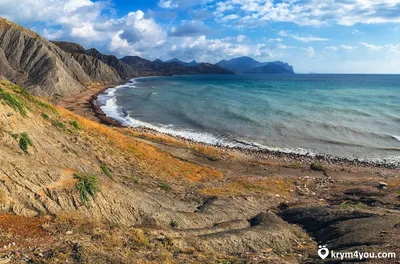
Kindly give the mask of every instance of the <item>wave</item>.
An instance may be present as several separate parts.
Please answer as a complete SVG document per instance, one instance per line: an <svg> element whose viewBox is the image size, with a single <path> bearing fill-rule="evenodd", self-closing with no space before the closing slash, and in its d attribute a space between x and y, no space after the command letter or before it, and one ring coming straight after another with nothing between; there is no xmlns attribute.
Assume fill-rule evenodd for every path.
<svg viewBox="0 0 400 264"><path fill-rule="evenodd" d="M400 142L400 136L392 135L392 139L393 138L398 141Z"/></svg>

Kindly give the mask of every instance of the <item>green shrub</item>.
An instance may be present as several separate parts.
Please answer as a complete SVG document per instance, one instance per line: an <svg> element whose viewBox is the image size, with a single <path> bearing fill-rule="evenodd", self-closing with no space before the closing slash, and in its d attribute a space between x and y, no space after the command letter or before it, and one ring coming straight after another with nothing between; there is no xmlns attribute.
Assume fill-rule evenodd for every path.
<svg viewBox="0 0 400 264"><path fill-rule="evenodd" d="M171 220L170 225L171 227L176 228L178 227L178 222L174 220Z"/></svg>
<svg viewBox="0 0 400 264"><path fill-rule="evenodd" d="M71 121L70 124L77 130L81 130L81 128L78 122L74 120L75 121Z"/></svg>
<svg viewBox="0 0 400 264"><path fill-rule="evenodd" d="M24 117L26 117L27 114L25 108L27 108L25 104L15 97L15 95L13 95L4 91L4 90L0 88L0 100L11 107L16 110Z"/></svg>
<svg viewBox="0 0 400 264"><path fill-rule="evenodd" d="M323 165L317 163L313 163L310 165L310 169L316 171L325 171L325 167L324 169Z"/></svg>
<svg viewBox="0 0 400 264"><path fill-rule="evenodd" d="M173 190L172 189L172 187L167 183L162 181L160 182L159 183L159 187L164 190L167 191Z"/></svg>
<svg viewBox="0 0 400 264"><path fill-rule="evenodd" d="M43 119L48 120L49 120L49 116L45 113L42 113L41 115Z"/></svg>
<svg viewBox="0 0 400 264"><path fill-rule="evenodd" d="M53 122L52 120L52 125L60 129L65 130L66 128L65 124L62 122L55 120Z"/></svg>
<svg viewBox="0 0 400 264"><path fill-rule="evenodd" d="M137 185L139 185L140 184L139 179L133 176L132 179L133 183Z"/></svg>
<svg viewBox="0 0 400 264"><path fill-rule="evenodd" d="M97 194L100 190L98 182L98 177L95 175L84 173L78 173L74 175L74 178L78 180L76 187L80 194L80 198L83 204L89 204L90 200L89 198L91 197L95 198Z"/></svg>
<svg viewBox="0 0 400 264"><path fill-rule="evenodd" d="M19 134L14 133L10 132L8 132L10 136L14 138L14 139L18 141L18 144L21 150L23 150L26 154L28 151L29 146L33 146L33 143L29 136L26 132Z"/></svg>
<svg viewBox="0 0 400 264"><path fill-rule="evenodd" d="M100 164L100 167L104 174L111 178L112 178L112 175L107 165L106 164L102 164L101 166Z"/></svg>
<svg viewBox="0 0 400 264"><path fill-rule="evenodd" d="M33 97L27 90L19 86L15 85L14 84L13 89L14 91L19 94L23 96L28 99L32 99Z"/></svg>
<svg viewBox="0 0 400 264"><path fill-rule="evenodd" d="M41 107L49 110L53 112L53 113L57 113L57 111L54 107L49 104L43 102L39 100L35 99L35 103Z"/></svg>

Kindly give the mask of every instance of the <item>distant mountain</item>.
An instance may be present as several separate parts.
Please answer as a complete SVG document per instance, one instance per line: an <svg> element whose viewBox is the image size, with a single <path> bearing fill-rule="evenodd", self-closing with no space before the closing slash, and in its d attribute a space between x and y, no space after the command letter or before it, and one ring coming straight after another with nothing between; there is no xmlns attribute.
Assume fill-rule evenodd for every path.
<svg viewBox="0 0 400 264"><path fill-rule="evenodd" d="M168 63L172 62L176 62L182 65L187 66L197 66L200 64L198 63L194 60L190 62L184 62L176 58L174 58L172 59L164 62Z"/></svg>
<svg viewBox="0 0 400 264"><path fill-rule="evenodd" d="M223 60L217 63L216 65L223 68L236 72L244 72L254 68L262 66L262 63L259 62L249 57L238 57L240 58L236 58L226 61L228 60Z"/></svg>
<svg viewBox="0 0 400 264"><path fill-rule="evenodd" d="M152 61L146 60L136 56L127 56L121 59L121 61L129 65L133 69L138 72L139 76L159 76L182 75L209 74L234 74L233 72L219 67L218 66L206 63L197 64L196 66L187 66L182 64L178 62L164 62L158 59Z"/></svg>
<svg viewBox="0 0 400 264"><path fill-rule="evenodd" d="M262 63L249 57L241 57L228 60L223 60L217 63L216 65L223 68L236 72L241 73L271 73L275 74L284 73L282 74L294 73L292 66L286 63L280 61L270 62L266 62Z"/></svg>
<svg viewBox="0 0 400 264"><path fill-rule="evenodd" d="M271 62L272 63L267 63L265 66L257 67L243 73L260 74L294 74L293 70L291 66L287 64L278 64Z"/></svg>

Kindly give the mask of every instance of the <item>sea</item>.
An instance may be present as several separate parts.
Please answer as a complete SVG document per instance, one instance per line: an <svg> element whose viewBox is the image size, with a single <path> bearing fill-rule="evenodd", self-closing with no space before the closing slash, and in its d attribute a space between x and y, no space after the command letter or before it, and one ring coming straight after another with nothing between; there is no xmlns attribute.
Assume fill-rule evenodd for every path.
<svg viewBox="0 0 400 264"><path fill-rule="evenodd" d="M117 87L110 88L98 97L98 103L106 115L118 121L125 126L149 128L164 133L211 145L259 150L265 150L311 156L322 155L400 166L400 75L344 75L334 74L256 75L237 74L239 75L203 75L137 78Z"/></svg>

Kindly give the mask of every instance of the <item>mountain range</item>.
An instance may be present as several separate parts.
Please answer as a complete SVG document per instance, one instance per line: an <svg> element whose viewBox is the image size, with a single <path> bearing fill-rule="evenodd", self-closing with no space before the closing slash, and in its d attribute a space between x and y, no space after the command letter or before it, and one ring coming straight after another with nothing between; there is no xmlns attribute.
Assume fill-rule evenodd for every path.
<svg viewBox="0 0 400 264"><path fill-rule="evenodd" d="M217 63L216 65L222 68L238 73L250 73L271 74L295 74L292 66L286 63L280 61L268 62L260 62L249 57L243 56L245 57L240 57L229 60L223 60Z"/></svg>
<svg viewBox="0 0 400 264"><path fill-rule="evenodd" d="M249 57L243 57L220 62L216 64L192 62L183 62L176 58L164 62L159 59L152 61L135 56L127 56L120 59L113 55L106 55L93 48L87 49L76 43L57 41L52 42L45 39L36 33L0 17L0 75L9 80L25 88L34 95L56 97L69 95L78 93L86 89L91 83L118 84L135 77L148 76L190 75L201 74L232 74L236 72L257 73L293 73L293 67L283 62L261 63Z"/></svg>

